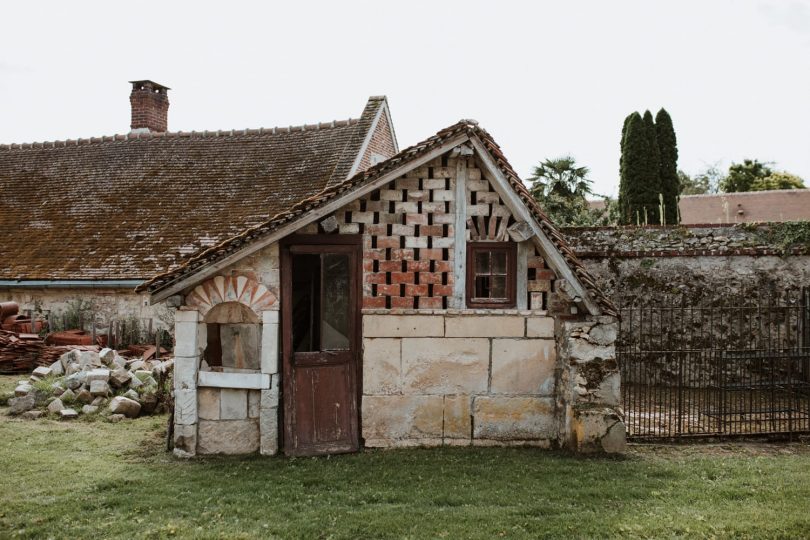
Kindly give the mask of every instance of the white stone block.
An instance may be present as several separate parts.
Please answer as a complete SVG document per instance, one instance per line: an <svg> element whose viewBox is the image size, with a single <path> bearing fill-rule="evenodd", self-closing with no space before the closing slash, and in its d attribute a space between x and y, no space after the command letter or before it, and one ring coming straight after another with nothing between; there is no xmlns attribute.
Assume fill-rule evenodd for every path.
<svg viewBox="0 0 810 540"><path fill-rule="evenodd" d="M198 345L203 347L203 344L198 344L198 323L196 320L192 321L179 321L175 320L175 345L174 352L175 356L183 356L187 357L196 356L198 352ZM177 312L180 313L189 313L187 312Z"/></svg>
<svg viewBox="0 0 810 540"><path fill-rule="evenodd" d="M198 385L196 384L199 365L199 359L196 357L184 357L176 356L174 362L174 384L175 390L193 389Z"/></svg>
<svg viewBox="0 0 810 540"><path fill-rule="evenodd" d="M540 394L553 392L556 362L556 342L551 339L494 339L492 343L492 359L491 392L506 394Z"/></svg>
<svg viewBox="0 0 810 540"><path fill-rule="evenodd" d="M478 396L474 399L473 410L473 435L475 439L484 439L502 441L517 441L553 439L556 435L556 422L554 412L554 398Z"/></svg>
<svg viewBox="0 0 810 540"><path fill-rule="evenodd" d="M525 332L525 318L521 316L507 316L463 315L465 316L445 317L446 337L523 337Z"/></svg>
<svg viewBox="0 0 810 540"><path fill-rule="evenodd" d="M270 387L271 375L260 373L223 373L207 371L201 371L198 373L197 384L198 387L213 387L224 388L247 389L265 389Z"/></svg>
<svg viewBox="0 0 810 540"><path fill-rule="evenodd" d="M365 338L363 342L363 393L368 394L393 394L400 393L402 388L401 365L401 338Z"/></svg>
<svg viewBox="0 0 810 540"><path fill-rule="evenodd" d="M444 317L440 315L364 315L363 320L363 337L439 337L444 335Z"/></svg>
<svg viewBox="0 0 810 540"><path fill-rule="evenodd" d="M174 418L175 424L182 425L189 425L197 423L198 418L197 411L197 396L196 390L179 390L174 392L175 409Z"/></svg>
<svg viewBox="0 0 810 540"><path fill-rule="evenodd" d="M554 331L555 323L553 317L528 317L526 320L527 337L534 338L554 338Z"/></svg>
<svg viewBox="0 0 810 540"><path fill-rule="evenodd" d="M487 390L489 363L489 340L484 338L407 338L402 340L402 366L403 394L458 394L481 393Z"/></svg>
<svg viewBox="0 0 810 540"><path fill-rule="evenodd" d="M198 402L198 415L200 419L211 420L216 420L220 419L220 396L221 390L217 388L200 388L197 390Z"/></svg>
<svg viewBox="0 0 810 540"><path fill-rule="evenodd" d="M278 311L263 311L263 321L261 351L261 369L262 373L273 374L278 372L279 325L278 322Z"/></svg>
<svg viewBox="0 0 810 540"><path fill-rule="evenodd" d="M195 323L199 321L200 317L198 310L176 310L174 314L174 319L175 323L182 322L193 322Z"/></svg>
<svg viewBox="0 0 810 540"><path fill-rule="evenodd" d="M435 395L391 395L389 396L363 396L362 403L362 415L363 421L362 430L364 439L441 439L443 428L443 396Z"/></svg>
<svg viewBox="0 0 810 540"><path fill-rule="evenodd" d="M248 391L239 389L222 389L220 393L220 419L225 420L241 420L248 418Z"/></svg>
<svg viewBox="0 0 810 540"><path fill-rule="evenodd" d="M260 453L263 455L276 455L278 452L279 439L278 432L278 409L274 407L260 409L259 425L260 435Z"/></svg>
<svg viewBox="0 0 810 540"><path fill-rule="evenodd" d="M257 420L226 420L210 421L202 420L199 425L198 434L198 453L203 454L229 454L233 455L253 453L259 451L259 429Z"/></svg>

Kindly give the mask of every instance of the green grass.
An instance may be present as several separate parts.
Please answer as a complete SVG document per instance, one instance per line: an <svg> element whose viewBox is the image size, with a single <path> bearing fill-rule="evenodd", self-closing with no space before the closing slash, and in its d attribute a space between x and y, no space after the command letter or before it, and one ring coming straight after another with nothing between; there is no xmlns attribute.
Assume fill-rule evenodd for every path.
<svg viewBox="0 0 810 540"><path fill-rule="evenodd" d="M198 538L373 538L704 537L777 538L810 536L810 449L804 445L717 445L705 447L634 447L624 458L585 458L542 450L510 448L456 448L380 451L318 459L258 458L214 458L181 461L163 452L164 415L113 424L104 422L21 421L2 416L0 420L0 538L18 537L127 538L193 537Z"/></svg>

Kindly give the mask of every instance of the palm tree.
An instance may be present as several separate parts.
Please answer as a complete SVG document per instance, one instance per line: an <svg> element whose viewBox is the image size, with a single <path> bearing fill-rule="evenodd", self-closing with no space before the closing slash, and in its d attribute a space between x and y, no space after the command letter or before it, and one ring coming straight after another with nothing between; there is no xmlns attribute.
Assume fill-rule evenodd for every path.
<svg viewBox="0 0 810 540"><path fill-rule="evenodd" d="M590 170L584 166L577 166L575 159L571 156L563 156L555 159L547 159L534 168L532 176L527 179L531 182L530 191L533 196L541 205L552 220L562 225L579 225L590 224L594 218L585 197L593 193L591 188L592 180L588 177Z"/></svg>

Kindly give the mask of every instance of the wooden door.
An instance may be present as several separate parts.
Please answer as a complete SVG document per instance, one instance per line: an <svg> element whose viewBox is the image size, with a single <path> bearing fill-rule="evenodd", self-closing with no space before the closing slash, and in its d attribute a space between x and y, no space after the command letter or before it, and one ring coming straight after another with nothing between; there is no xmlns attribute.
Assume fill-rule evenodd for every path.
<svg viewBox="0 0 810 540"><path fill-rule="evenodd" d="M284 450L287 455L315 455L352 452L359 449L358 384L360 244L297 243L285 245L282 251L282 298L283 366ZM315 243L319 237L298 240Z"/></svg>

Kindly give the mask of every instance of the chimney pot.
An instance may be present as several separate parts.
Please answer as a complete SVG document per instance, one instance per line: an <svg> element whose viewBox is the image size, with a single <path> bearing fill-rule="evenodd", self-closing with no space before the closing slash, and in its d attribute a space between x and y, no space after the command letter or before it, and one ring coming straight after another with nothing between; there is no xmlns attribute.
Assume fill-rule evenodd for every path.
<svg viewBox="0 0 810 540"><path fill-rule="evenodd" d="M168 130L167 120L169 104L168 93L169 88L149 80L141 80L137 81L130 81L132 88L130 96L131 110L131 133L157 132L162 133Z"/></svg>

